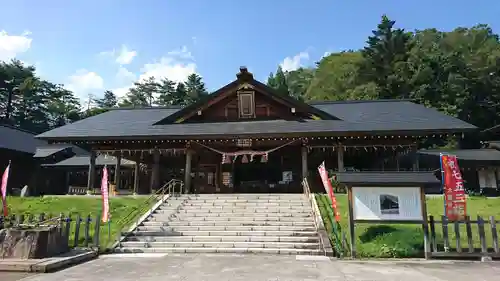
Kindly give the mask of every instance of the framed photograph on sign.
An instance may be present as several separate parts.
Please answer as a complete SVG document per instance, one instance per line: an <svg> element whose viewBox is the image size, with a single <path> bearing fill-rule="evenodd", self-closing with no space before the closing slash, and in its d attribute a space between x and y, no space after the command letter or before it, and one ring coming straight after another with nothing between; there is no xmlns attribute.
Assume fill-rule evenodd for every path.
<svg viewBox="0 0 500 281"><path fill-rule="evenodd" d="M399 205L399 200L398 196L391 195L387 194L380 194L379 199L381 214L386 215L398 215L400 214Z"/></svg>

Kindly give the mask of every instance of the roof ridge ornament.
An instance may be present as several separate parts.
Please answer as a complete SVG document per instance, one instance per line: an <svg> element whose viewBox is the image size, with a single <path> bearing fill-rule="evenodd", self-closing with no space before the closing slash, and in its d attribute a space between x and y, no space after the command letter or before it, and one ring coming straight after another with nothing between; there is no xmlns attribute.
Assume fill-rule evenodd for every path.
<svg viewBox="0 0 500 281"><path fill-rule="evenodd" d="M240 68L240 72L236 74L238 80L245 81L252 81L253 79L253 74L249 72L246 66L241 66Z"/></svg>

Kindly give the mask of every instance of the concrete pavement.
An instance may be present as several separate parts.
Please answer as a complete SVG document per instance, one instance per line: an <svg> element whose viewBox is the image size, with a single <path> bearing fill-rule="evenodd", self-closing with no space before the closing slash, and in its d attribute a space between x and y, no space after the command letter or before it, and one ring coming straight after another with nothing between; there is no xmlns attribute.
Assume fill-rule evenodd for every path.
<svg viewBox="0 0 500 281"><path fill-rule="evenodd" d="M26 281L64 281L68 280L117 281L158 281L163 280L204 281L220 281L225 280L238 281L277 280L304 281L315 280L348 281L377 280L392 281L435 281L448 280L459 281L472 280L476 281L485 280L496 280L500 274L500 263L461 262L439 261L342 261L330 260L326 257L296 256L283 256L200 254L172 254L153 257L121 257L117 255L100 258L56 273L34 275L21 280Z"/></svg>

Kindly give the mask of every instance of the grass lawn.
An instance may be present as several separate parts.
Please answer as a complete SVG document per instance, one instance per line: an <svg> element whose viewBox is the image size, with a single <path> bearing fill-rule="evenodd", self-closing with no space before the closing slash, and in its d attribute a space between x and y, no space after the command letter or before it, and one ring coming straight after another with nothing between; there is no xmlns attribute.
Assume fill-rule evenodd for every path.
<svg viewBox="0 0 500 281"><path fill-rule="evenodd" d="M7 197L9 216L22 214L27 218L31 215L38 219L39 214L44 213L46 218L51 217L56 217L63 213L66 217L70 216L73 220L71 226L70 245L73 245L75 234L75 220L78 214L85 219L89 214L92 219L90 227L90 237L93 237L95 226L95 217L102 211L101 198L94 196L90 197L80 196L75 196L55 197L48 196L44 197L29 197L25 198L17 197ZM110 197L111 225L110 223L111 236L108 235L108 225L101 222L100 235L100 244L102 248L108 247L117 239L118 235L122 228L133 223L152 205L156 202L146 202L149 197ZM85 223L82 221L79 232L79 245L83 245L84 241L84 233ZM124 220L128 215L129 219Z"/></svg>
<svg viewBox="0 0 500 281"><path fill-rule="evenodd" d="M374 257L385 258L408 257L423 257L423 233L421 225L384 225L383 224L356 224L355 230L357 255L360 257ZM478 215L482 216L485 220L489 220L489 216L494 216L496 220L500 220L500 199L490 199L482 197L470 197L467 201L467 213L471 216L471 220L476 220ZM348 213L347 195L343 194L337 194L337 198L338 206L341 217L341 227L349 242ZM433 215L436 220L440 220L444 212L443 199L442 197L427 198L427 209L428 215ZM317 194L316 199L327 229L331 233L331 224L328 218L328 208L331 208L328 197L322 194ZM473 241L475 248L480 248L480 242L478 233L477 224L472 224ZM465 225L461 225L460 234L461 248L468 248ZM455 233L453 223L448 226L450 246L455 248ZM443 244L442 232L442 228L441 224L436 224L436 238L438 246ZM492 247L492 236L489 224L485 224L486 239L488 247Z"/></svg>

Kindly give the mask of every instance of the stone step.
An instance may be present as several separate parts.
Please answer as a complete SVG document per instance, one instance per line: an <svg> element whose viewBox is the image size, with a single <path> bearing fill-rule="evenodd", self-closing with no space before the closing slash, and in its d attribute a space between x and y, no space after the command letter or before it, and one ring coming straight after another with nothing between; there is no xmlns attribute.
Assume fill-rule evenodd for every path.
<svg viewBox="0 0 500 281"><path fill-rule="evenodd" d="M205 203L207 202L200 202L189 201L182 203L182 206L187 207L212 208L211 207L229 208L236 207L244 208L257 207L257 208L262 207L283 207L292 209L296 208L307 207L311 207L310 203L285 203L287 202L281 203L239 203L211 202Z"/></svg>
<svg viewBox="0 0 500 281"><path fill-rule="evenodd" d="M320 255L324 254L322 250L316 249L306 249L264 248L215 248L217 247L209 248L202 247L198 248L182 248L178 247L168 248L158 248L117 248L113 251L116 253L236 253L241 254L245 253L256 254L277 254L300 255Z"/></svg>
<svg viewBox="0 0 500 281"><path fill-rule="evenodd" d="M220 213L206 213L201 212L197 213L177 213L176 216L179 217L191 218L192 217L311 217L312 213L309 212L305 213L266 213L244 212ZM154 215L170 215L170 213L156 212Z"/></svg>
<svg viewBox="0 0 500 281"><path fill-rule="evenodd" d="M178 247L183 248L198 248L202 247L211 248L271 248L306 249L319 249L320 247L319 243L300 243L278 242L183 242L178 241L174 242L122 242L120 247L127 248L174 248Z"/></svg>
<svg viewBox="0 0 500 281"><path fill-rule="evenodd" d="M186 230L188 231L134 231L130 233L122 233L122 236L130 235L141 236L294 236L309 237L317 235L315 231L192 231Z"/></svg>
<svg viewBox="0 0 500 281"><path fill-rule="evenodd" d="M145 226L300 226L315 227L314 221L304 221L300 222L290 221L286 222L278 221L273 222L265 221L167 221L163 222L157 221L147 221L142 224Z"/></svg>
<svg viewBox="0 0 500 281"><path fill-rule="evenodd" d="M181 204L173 206L169 206L163 205L158 208L160 210L170 209L174 209L181 208L179 209L190 210L277 210L290 211L307 209L311 209L311 205L301 206L303 205L297 206L287 205L283 206L277 205L270 205L266 204L260 205L199 205Z"/></svg>
<svg viewBox="0 0 500 281"><path fill-rule="evenodd" d="M153 214L147 221L158 221L162 222L169 221L222 221L246 221L250 222L254 221L269 222L277 221L286 222L313 222L313 217L299 217L287 216L289 217L281 216L247 216L243 217L231 216L213 216L209 217L199 216L184 217L177 214L177 216L172 216L165 214Z"/></svg>
<svg viewBox="0 0 500 281"><path fill-rule="evenodd" d="M312 237L304 236L128 236L125 241L155 242L277 242L300 243L319 243L319 239L318 236L310 236Z"/></svg>
<svg viewBox="0 0 500 281"><path fill-rule="evenodd" d="M239 203L241 204L248 203L261 204L274 203L278 203L285 204L283 203L292 204L309 204L308 201L304 200L290 200L284 199L280 200L268 199L190 199L185 201L192 203L193 204L203 204L201 203L210 204L235 203Z"/></svg>
<svg viewBox="0 0 500 281"><path fill-rule="evenodd" d="M302 194L286 194L281 194L202 194L196 195L192 194L184 195L181 197L192 199L308 199Z"/></svg>
<svg viewBox="0 0 500 281"><path fill-rule="evenodd" d="M223 226L217 225L219 226L141 226L137 227L137 231L155 231L159 232L163 231L170 232L200 231L205 231L209 232L216 231L233 231L237 232L250 231L308 231L312 232L316 230L315 227L299 226L241 226Z"/></svg>
<svg viewBox="0 0 500 281"><path fill-rule="evenodd" d="M154 211L157 213L166 213L171 214L172 212L176 212L180 214L186 213L193 214L208 214L213 213L218 214L227 213L225 214L244 213L275 213L298 214L306 214L311 213L311 210L305 209L289 209L285 210L281 209L271 209L273 208L265 209L232 209L228 208L220 209L217 208L213 209L205 208L207 209L201 209L181 208L177 210L168 209L164 210L162 209Z"/></svg>

